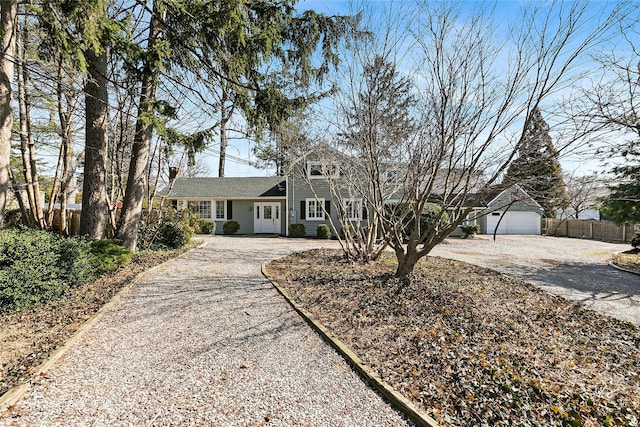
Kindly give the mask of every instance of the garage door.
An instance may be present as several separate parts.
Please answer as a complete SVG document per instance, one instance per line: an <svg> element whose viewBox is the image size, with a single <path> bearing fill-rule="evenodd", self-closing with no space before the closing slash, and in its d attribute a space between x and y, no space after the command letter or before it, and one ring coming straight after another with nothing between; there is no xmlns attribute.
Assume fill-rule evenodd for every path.
<svg viewBox="0 0 640 427"><path fill-rule="evenodd" d="M497 232L497 234L526 234L530 235L535 234L540 234L540 217L537 213L531 212L506 212L499 225ZM493 212L487 216L487 234L493 234L494 230L502 212Z"/></svg>

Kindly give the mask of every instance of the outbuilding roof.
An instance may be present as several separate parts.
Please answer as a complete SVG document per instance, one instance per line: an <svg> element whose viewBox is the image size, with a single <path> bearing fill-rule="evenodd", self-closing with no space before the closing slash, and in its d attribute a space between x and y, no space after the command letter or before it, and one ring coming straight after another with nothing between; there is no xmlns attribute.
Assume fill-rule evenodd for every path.
<svg viewBox="0 0 640 427"><path fill-rule="evenodd" d="M168 187L159 192L159 196L166 196L171 199L205 199L209 198L232 199L251 199L265 197L278 198L282 198L286 197L286 182L284 177L225 177L221 178L215 177L179 177L174 180L173 184L167 194Z"/></svg>

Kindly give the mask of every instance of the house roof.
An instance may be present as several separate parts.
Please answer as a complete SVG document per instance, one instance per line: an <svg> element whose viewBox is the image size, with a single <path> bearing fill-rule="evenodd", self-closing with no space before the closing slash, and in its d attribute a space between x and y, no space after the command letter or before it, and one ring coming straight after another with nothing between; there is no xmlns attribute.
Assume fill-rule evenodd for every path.
<svg viewBox="0 0 640 427"><path fill-rule="evenodd" d="M286 185L285 178L281 177L226 177L222 178L210 177L178 177L174 181L170 191L166 188L160 191L159 195L174 199L204 199L209 198L232 199L250 199L264 197L269 197L284 198L286 195Z"/></svg>

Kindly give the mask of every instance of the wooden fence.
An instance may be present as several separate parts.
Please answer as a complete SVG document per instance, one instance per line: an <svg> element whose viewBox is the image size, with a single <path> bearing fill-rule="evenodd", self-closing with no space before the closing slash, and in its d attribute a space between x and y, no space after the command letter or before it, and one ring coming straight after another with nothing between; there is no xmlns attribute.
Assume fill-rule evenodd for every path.
<svg viewBox="0 0 640 427"><path fill-rule="evenodd" d="M67 233L72 236L79 235L80 231L80 226L81 210L77 209L70 209L66 211L66 215ZM61 210L57 208L53 212L53 220L51 225L54 230L60 231L61 217Z"/></svg>
<svg viewBox="0 0 640 427"><path fill-rule="evenodd" d="M617 225L611 221L589 220L572 220L546 219L546 234L548 235L596 240L615 243L629 243L637 231L640 232L640 224L631 224Z"/></svg>

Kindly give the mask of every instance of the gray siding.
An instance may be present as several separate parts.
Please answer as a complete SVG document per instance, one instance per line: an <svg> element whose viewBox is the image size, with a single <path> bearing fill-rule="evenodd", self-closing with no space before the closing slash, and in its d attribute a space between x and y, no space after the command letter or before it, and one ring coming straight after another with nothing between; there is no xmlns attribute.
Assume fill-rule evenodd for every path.
<svg viewBox="0 0 640 427"><path fill-rule="evenodd" d="M342 201L331 197L331 192L326 181L322 179L317 179L311 180L313 191L305 179L300 174L301 170L297 170L289 181L288 195L289 213L289 224L303 224L305 227L305 232L307 236L317 236L317 227L321 224L325 224L331 228L331 221L340 233L340 228L339 211ZM326 215L324 220L309 220L306 216L306 211L303 220L301 210L301 202L310 199L315 199L316 194L318 198L330 200L330 220ZM362 219L361 223L366 221Z"/></svg>
<svg viewBox="0 0 640 427"><path fill-rule="evenodd" d="M269 198L258 198L249 200L235 200L231 199L232 207L231 218L229 218L229 213L227 210L227 220L233 220L238 222L240 226L237 234L254 234L254 202L265 202L280 203L281 234L285 235L286 231L285 200ZM223 235L223 225L226 220L215 220L216 226L215 235ZM197 198L191 201L201 201L210 199ZM190 200L182 199L179 201L186 204ZM212 210L215 210L215 204L212 199ZM214 211L211 215L215 215Z"/></svg>

